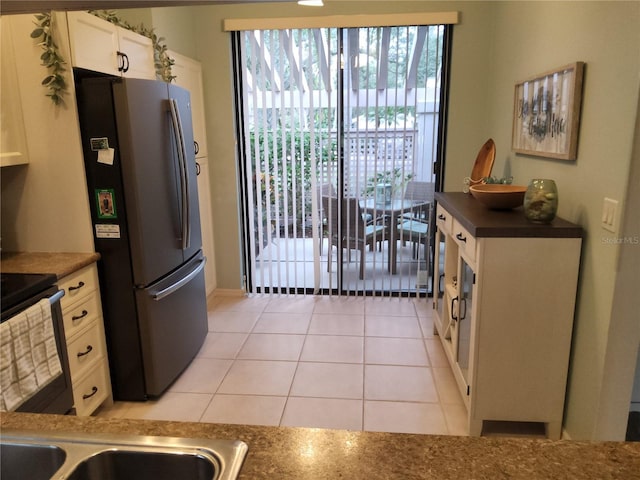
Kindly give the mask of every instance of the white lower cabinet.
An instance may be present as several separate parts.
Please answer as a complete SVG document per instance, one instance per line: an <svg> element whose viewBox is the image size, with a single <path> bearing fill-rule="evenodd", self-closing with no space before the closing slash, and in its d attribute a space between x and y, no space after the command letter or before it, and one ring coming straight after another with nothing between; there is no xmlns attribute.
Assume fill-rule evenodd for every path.
<svg viewBox="0 0 640 480"><path fill-rule="evenodd" d="M91 264L61 279L57 285L66 292L61 301L73 391L74 407L78 416L89 416L104 402L112 403L112 396L105 337L96 264Z"/></svg>
<svg viewBox="0 0 640 480"><path fill-rule="evenodd" d="M436 235L434 265L434 329L441 341L467 409L469 435L481 435L484 429L498 430L512 422L535 422L544 425L548 438L559 438L561 434L581 245L582 228L558 218L549 225L535 225L527 222L521 210L495 211L487 209L465 193L438 193L435 198L439 202L436 214Z"/></svg>

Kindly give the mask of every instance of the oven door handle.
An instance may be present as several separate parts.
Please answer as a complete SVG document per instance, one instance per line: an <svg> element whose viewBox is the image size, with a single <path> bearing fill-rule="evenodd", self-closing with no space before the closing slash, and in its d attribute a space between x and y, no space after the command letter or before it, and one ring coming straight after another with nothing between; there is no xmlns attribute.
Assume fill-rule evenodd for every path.
<svg viewBox="0 0 640 480"><path fill-rule="evenodd" d="M65 291L63 290L58 290L57 292L50 297L49 296L49 301L52 305L59 301L65 295Z"/></svg>

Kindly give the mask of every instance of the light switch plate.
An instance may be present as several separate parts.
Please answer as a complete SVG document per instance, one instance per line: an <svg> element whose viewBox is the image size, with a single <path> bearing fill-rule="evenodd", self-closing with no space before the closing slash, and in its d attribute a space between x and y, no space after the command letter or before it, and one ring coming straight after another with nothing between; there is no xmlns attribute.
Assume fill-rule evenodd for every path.
<svg viewBox="0 0 640 480"><path fill-rule="evenodd" d="M605 197L604 199L602 215L602 228L614 233L618 232L617 231L617 217L618 201L610 198Z"/></svg>

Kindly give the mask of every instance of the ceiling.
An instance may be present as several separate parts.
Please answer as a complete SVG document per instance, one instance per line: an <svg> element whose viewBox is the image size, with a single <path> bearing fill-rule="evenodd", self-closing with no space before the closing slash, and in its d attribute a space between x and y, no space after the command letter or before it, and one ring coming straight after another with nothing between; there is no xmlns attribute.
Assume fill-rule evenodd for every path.
<svg viewBox="0 0 640 480"><path fill-rule="evenodd" d="M2 0L0 4L0 14L34 13L52 10L79 10L102 9L143 8L170 6L203 5L228 4L244 4L274 2L294 2L297 0Z"/></svg>

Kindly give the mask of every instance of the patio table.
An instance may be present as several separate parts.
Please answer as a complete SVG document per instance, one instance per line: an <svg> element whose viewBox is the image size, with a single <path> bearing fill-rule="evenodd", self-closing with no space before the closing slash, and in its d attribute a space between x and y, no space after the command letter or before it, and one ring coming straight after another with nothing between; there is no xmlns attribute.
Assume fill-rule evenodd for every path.
<svg viewBox="0 0 640 480"><path fill-rule="evenodd" d="M405 213L426 210L431 202L424 202L400 199L392 200L388 204L376 203L374 198L360 200L361 209L366 212L372 214L374 218L383 215L389 217L388 230L388 237L389 241L388 254L388 269L391 274L397 274L396 262L397 250L397 229L398 217Z"/></svg>

